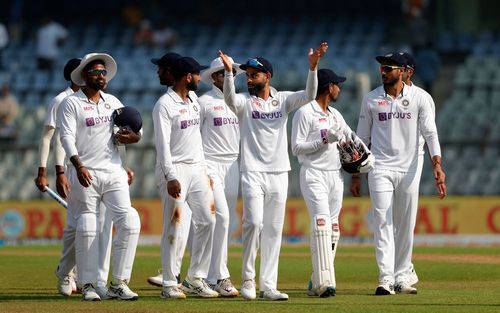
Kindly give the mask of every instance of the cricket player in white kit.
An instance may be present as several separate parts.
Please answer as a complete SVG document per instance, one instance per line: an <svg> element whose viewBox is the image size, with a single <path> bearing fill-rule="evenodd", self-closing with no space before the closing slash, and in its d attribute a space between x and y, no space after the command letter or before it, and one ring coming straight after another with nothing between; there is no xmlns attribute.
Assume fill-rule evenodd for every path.
<svg viewBox="0 0 500 313"><path fill-rule="evenodd" d="M427 96L432 108L432 112L435 119L435 105L431 95L426 91L420 87L414 84L411 79L416 70L416 62L414 57L410 53L406 52L399 52L405 58L406 62L406 66L404 71L402 77L403 82L408 86L419 89L422 92ZM421 162L421 166L418 167L416 174L420 177L423 165L424 159L422 156L425 154L424 148L425 140L421 132L420 131L419 138L419 162ZM413 264L411 264L411 269L409 274L408 283L413 286L418 282L418 278Z"/></svg>
<svg viewBox="0 0 500 313"><path fill-rule="evenodd" d="M158 66L157 74L161 85L167 86L167 91L175 82L172 72L172 70L176 63L182 56L174 52L168 52L160 58L155 58L151 59L152 63ZM177 259L175 272L177 273L176 278L179 284L181 283L180 276L183 256L186 248L189 232L190 234L191 220L191 210L187 204L188 203L184 203L186 209L181 210L181 227L179 239L177 242ZM155 276L148 277L147 281L152 285L159 287L163 287L163 276L160 269L159 273ZM189 90L189 98L194 99L198 98L195 92Z"/></svg>
<svg viewBox="0 0 500 313"><path fill-rule="evenodd" d="M390 295L396 292L416 294L418 290L411 286L412 254L414 234L418 204L418 195L422 163L422 147L419 143L419 134L421 133L427 144L432 159L437 190L441 199L446 196L445 174L441 167L441 151L432 108L428 95L419 89L404 84L402 77L406 64L405 58L398 52L376 57L380 65L383 85L372 91L364 97L360 112L357 133L367 146L371 144L371 150L376 159L374 168L368 175L369 190L374 214L374 236L377 263L379 268L379 285L376 290L376 295ZM351 190L354 196L359 196L360 184L359 176L353 175Z"/></svg>
<svg viewBox="0 0 500 313"><path fill-rule="evenodd" d="M79 90L80 86L71 81L71 73L80 63L82 59L70 59L65 66L63 73L66 80L71 82L70 86L56 96L50 103L47 110L45 120L45 124L40 145L40 165L37 178L35 180L36 185L41 191L45 191L45 186L49 185L46 175L46 165L49 152L51 139L54 138L55 161L56 175L56 186L58 193L67 200L69 191L69 183L65 174L65 168L64 164L65 154L59 138L59 131L56 125L58 108L61 102L68 96ZM66 216L66 225L63 235L63 249L59 264L56 270L56 275L59 279L58 284L58 290L60 294L67 296L76 291L75 276L75 255L74 242L76 230L74 211L70 202ZM106 209L104 204L100 211L99 218L100 229L99 246L99 263L98 282L96 287L96 291L102 299L108 299L106 287L109 269L112 223L110 219L104 219ZM128 168L127 170L130 185L133 173Z"/></svg>
<svg viewBox="0 0 500 313"><path fill-rule="evenodd" d="M243 242L244 250L243 257L241 294L246 299L256 299L255 278L255 261L259 247L261 247L259 285L259 300L288 300L288 295L277 290L278 267L287 194L289 163L287 148L287 135L286 128L288 113L314 99L317 87L316 67L329 46L323 42L315 51L309 50L309 72L305 91L293 92L278 92L271 88L270 81L273 75L273 69L270 62L260 57L251 58L239 68L246 70L247 82L249 93L237 94L235 92L232 64L227 55L220 51L219 55L223 60L226 72L223 91L225 102L239 117L241 136L241 162L240 166L243 198Z"/></svg>
<svg viewBox="0 0 500 313"><path fill-rule="evenodd" d="M344 82L347 78L339 76L329 69L319 69L318 74L318 89L316 99L298 109L293 118L291 143L292 153L297 156L301 165L300 174L300 187L311 217L311 229L310 244L313 267L313 272L308 292L309 295L317 295L321 297L335 296L336 284L334 266L335 255L340 237L339 216L342 205L344 187L342 174L340 172L341 165L337 143L355 136L340 113L328 105L332 101L337 101L340 93L340 83ZM374 161L370 158L362 167L361 171L366 172L370 170Z"/></svg>
<svg viewBox="0 0 500 313"><path fill-rule="evenodd" d="M239 168L237 160L239 153L240 132L238 118L232 110L224 102L223 88L224 80L224 66L220 57L211 62L210 68L204 71L201 76L202 81L213 88L198 99L201 109L201 130L203 147L209 175L212 180L212 186L216 210L216 220L211 263L207 279L208 284L223 297L231 297L238 296L239 292L230 281L230 275L227 265L227 260L230 220L235 218L239 183ZM233 63L235 76L244 72L239 68L239 64L235 63L230 59Z"/></svg>
<svg viewBox="0 0 500 313"><path fill-rule="evenodd" d="M67 198L69 186L65 173L64 160L65 156L56 127L57 113L59 106L65 97L72 94L81 88L71 81L70 73L80 64L81 59L73 58L68 61L63 69L64 78L71 83L67 88L56 96L49 104L47 108L43 130L39 148L39 163L38 174L35 183L41 192L45 192L45 187L49 185L47 175L46 166L50 149L51 140L54 138L54 143L56 175L56 187L57 191L63 198ZM63 235L63 251L56 272L58 279L58 292L66 297L77 291L73 270L75 265L75 259L74 240L76 228L74 221L73 210L70 205L68 208L66 218L66 224Z"/></svg>
<svg viewBox="0 0 500 313"><path fill-rule="evenodd" d="M185 295L182 290L178 288L176 276L178 272L177 262L178 258L177 241L184 240L182 232L183 224L192 222L182 220L182 211L186 209L184 203L187 202L192 212L192 219L195 226L193 233L193 241L190 264L188 273L183 283L183 289L189 292L193 292L202 297L217 297L219 294L211 289L205 282L209 268L212 250L213 233L215 222L215 207L213 203L213 197L204 157L200 129L200 107L197 100L190 97L190 91L196 91L200 78L200 70L207 69L191 57L181 57L172 69L175 80L174 85L157 102L153 110L153 120L157 158L155 176L158 185L163 207L163 230L161 246L163 283L164 287L160 296L165 299L184 299Z"/></svg>
<svg viewBox="0 0 500 313"><path fill-rule="evenodd" d="M102 300L95 289L98 280L99 228L98 216L100 203L104 203L114 224L116 231L113 243L113 275L107 294L110 298L119 298L125 300L135 300L139 297L127 285L130 279L140 228L139 216L136 210L131 206L127 173L123 168L119 152L114 140L122 144L131 144L139 141L141 135L130 130L114 134L114 126L111 116L115 109L123 107L122 103L115 97L102 91L116 73L116 63L110 55L99 53L86 54L79 66L71 74L72 80L79 85L83 86L81 90L65 98L58 113L61 143L73 166L68 169L71 188L69 199L75 209L76 231L75 245L77 269L79 283L83 286L82 290L83 300L88 301Z"/></svg>

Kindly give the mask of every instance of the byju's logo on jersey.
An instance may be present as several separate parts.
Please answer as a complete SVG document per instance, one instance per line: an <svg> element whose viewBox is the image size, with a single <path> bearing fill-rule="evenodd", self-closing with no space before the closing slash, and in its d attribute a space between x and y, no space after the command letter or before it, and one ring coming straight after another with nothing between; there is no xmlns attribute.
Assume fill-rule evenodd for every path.
<svg viewBox="0 0 500 313"><path fill-rule="evenodd" d="M104 123L108 123L112 121L112 120L111 116L100 116L98 117L90 117L85 119L86 125L88 127L90 127Z"/></svg>
<svg viewBox="0 0 500 313"><path fill-rule="evenodd" d="M411 114L410 112L406 113L400 112L387 112L389 113L384 112L382 113L378 113L379 119L379 121L386 121L392 119L411 119Z"/></svg>
<svg viewBox="0 0 500 313"><path fill-rule="evenodd" d="M328 130L326 129L322 129L321 128L320 133L322 139L327 138L327 136Z"/></svg>
<svg viewBox="0 0 500 313"><path fill-rule="evenodd" d="M94 118L87 118L85 119L86 123L87 128L88 127L93 126L95 125Z"/></svg>
<svg viewBox="0 0 500 313"><path fill-rule="evenodd" d="M191 126L198 125L200 120L198 119L192 119L190 120L182 120L180 124L181 128L180 126L181 129L186 129Z"/></svg>
<svg viewBox="0 0 500 313"><path fill-rule="evenodd" d="M236 118L229 118L215 117L214 120L214 126L232 125L237 125L238 123L238 119Z"/></svg>
<svg viewBox="0 0 500 313"><path fill-rule="evenodd" d="M281 111L273 112L265 113L267 112L252 111L252 118L255 119L269 120L274 119L278 119L282 117L283 116Z"/></svg>

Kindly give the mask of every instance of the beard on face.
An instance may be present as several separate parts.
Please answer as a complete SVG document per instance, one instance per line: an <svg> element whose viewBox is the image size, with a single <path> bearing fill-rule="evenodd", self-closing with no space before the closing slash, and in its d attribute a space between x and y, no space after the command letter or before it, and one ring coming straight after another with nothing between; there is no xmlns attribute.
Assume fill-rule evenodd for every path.
<svg viewBox="0 0 500 313"><path fill-rule="evenodd" d="M98 79L94 80L90 80L86 82L86 86L95 90L103 90L106 88L107 84L106 80L104 79Z"/></svg>
<svg viewBox="0 0 500 313"><path fill-rule="evenodd" d="M195 81L193 80L186 85L188 89L188 90L192 91L196 91L198 88L198 83Z"/></svg>
<svg viewBox="0 0 500 313"><path fill-rule="evenodd" d="M251 85L249 85L247 84L248 91L250 95L254 95L254 96L258 94L258 93L264 89L265 85L264 83L255 83Z"/></svg>
<svg viewBox="0 0 500 313"><path fill-rule="evenodd" d="M382 80L384 85L394 85L399 79L399 77L398 76L392 77L390 77L386 75L382 75Z"/></svg>

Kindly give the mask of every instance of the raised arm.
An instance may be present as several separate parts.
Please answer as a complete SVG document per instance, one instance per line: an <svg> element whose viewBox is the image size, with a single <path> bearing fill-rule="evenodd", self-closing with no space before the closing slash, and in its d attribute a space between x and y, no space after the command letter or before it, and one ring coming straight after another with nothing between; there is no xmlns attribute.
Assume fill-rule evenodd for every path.
<svg viewBox="0 0 500 313"><path fill-rule="evenodd" d="M288 94L285 104L288 113L307 103L315 99L317 91L318 84L317 77L317 68L320 58L325 54L328 49L328 45L326 42L323 42L314 50L311 48L308 53L309 69L305 91L291 92Z"/></svg>
<svg viewBox="0 0 500 313"><path fill-rule="evenodd" d="M226 54L219 49L219 55L224 65L225 71L224 86L223 90L224 98L225 102L228 106L236 115L240 115L244 108L245 104L245 98L240 97L236 94L234 82L234 77L232 69L232 63Z"/></svg>

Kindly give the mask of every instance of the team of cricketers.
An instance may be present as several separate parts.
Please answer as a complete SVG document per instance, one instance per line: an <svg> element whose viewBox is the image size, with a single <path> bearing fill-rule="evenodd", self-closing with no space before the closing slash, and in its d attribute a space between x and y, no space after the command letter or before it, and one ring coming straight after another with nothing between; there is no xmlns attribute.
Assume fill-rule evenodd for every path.
<svg viewBox="0 0 500 313"><path fill-rule="evenodd" d="M165 299L185 299L188 292L205 298L241 296L249 300L288 300L288 295L277 290L278 268L290 168L286 127L289 112L298 109L293 118L291 149L300 162L300 187L310 215L311 224L310 245L313 271L307 292L310 296L331 297L337 292L334 263L340 236L339 218L343 195L343 178L337 145L350 140L361 144L370 155L359 167L359 173L352 174L351 193L359 197L362 177L367 173L374 220L374 236L380 280L375 295L401 293L416 294L418 278L411 262L424 143L428 146L439 196L446 196L445 174L441 167L441 153L434 117L434 104L430 95L410 81L416 64L410 54L396 52L378 57L383 84L364 97L356 135L330 103L337 101L345 78L328 69L317 70L319 61L328 50L327 42L322 44L308 52L309 70L304 91L276 91L270 83L274 74L272 64L263 57L253 57L240 65L221 50L209 67L201 65L194 59L171 52L150 61L158 67L159 84L167 86L166 92L157 101L152 112L156 153L155 177L163 209L163 231L161 243L161 273L147 281L162 288L161 297ZM35 183L42 192L48 184L46 166L51 137L55 134L56 184L58 193L68 200L67 225L64 232L62 257L56 272L59 293L67 296L76 291L75 279L85 301L110 299L137 300L139 295L128 288L140 230L139 216L130 201L129 187L134 173L123 164L124 146L140 141L141 131L128 128L117 131L112 119L113 111L124 106L117 98L104 92L118 68L111 55L94 53L69 61L64 69L64 76L72 85L56 97L49 107L40 147L40 168ZM227 263L230 220L234 220L240 177L243 200L243 250L242 284L239 292L231 281ZM234 77L244 73L246 77L248 92L236 94ZM180 270L186 246L190 251L190 265L184 280L180 280ZM211 90L198 98L195 92L201 81L211 86ZM107 286L110 255L113 263L112 279ZM260 272L256 274L255 261L260 248ZM114 225L115 231L111 246L111 229Z"/></svg>

